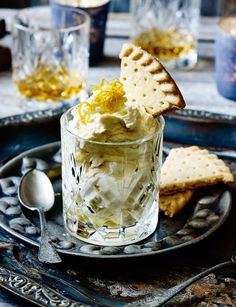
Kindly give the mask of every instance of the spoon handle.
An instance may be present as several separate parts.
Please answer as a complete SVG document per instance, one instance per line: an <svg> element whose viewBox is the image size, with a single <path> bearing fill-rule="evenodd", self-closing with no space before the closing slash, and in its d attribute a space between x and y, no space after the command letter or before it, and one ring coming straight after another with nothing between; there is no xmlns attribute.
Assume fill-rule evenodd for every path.
<svg viewBox="0 0 236 307"><path fill-rule="evenodd" d="M150 307L156 307L161 306L172 298L180 292L196 281L201 279L202 278L219 269L225 267L229 265L233 265L231 261L226 261L228 262L221 263L204 271L181 283L180 284L166 290L162 291L156 295L150 296L145 298L126 305L128 307L128 306L143 307L141 306Z"/></svg>
<svg viewBox="0 0 236 307"><path fill-rule="evenodd" d="M56 250L53 245L49 243L49 240L47 226L44 211L40 209L38 209L40 219L41 233L40 245L38 254L38 258L40 262L53 263L58 263L62 261Z"/></svg>

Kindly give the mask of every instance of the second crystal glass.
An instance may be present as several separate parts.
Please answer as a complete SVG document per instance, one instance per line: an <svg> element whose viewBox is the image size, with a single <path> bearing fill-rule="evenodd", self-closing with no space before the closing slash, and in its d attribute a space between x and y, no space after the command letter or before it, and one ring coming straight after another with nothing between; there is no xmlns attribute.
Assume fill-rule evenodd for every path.
<svg viewBox="0 0 236 307"><path fill-rule="evenodd" d="M193 68L197 62L197 40L198 24L200 9L200 0L132 0L132 11L133 29L132 38L134 43L155 56L166 66L170 68Z"/></svg>
<svg viewBox="0 0 236 307"><path fill-rule="evenodd" d="M89 17L85 12L76 10L77 25L72 27L68 27L66 19L64 19L63 28L54 28L51 24L51 10L47 7L39 8L24 9L17 15L14 21L12 34L13 38L13 79L19 90L20 94L24 97L23 101L38 102L67 102L72 103L80 95L86 86L88 71L88 48L89 26Z"/></svg>

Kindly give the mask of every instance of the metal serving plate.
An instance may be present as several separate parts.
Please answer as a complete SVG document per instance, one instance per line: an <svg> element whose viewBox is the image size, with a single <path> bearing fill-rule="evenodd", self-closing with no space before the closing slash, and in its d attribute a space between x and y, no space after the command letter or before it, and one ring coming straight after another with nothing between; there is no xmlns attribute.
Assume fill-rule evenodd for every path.
<svg viewBox="0 0 236 307"><path fill-rule="evenodd" d="M236 149L236 117L228 115L203 111L186 109L187 110L181 110L169 115L165 115L165 127L164 140L170 142L185 144L193 144L203 146L221 147L231 149ZM4 159L13 153L20 152L48 143L54 142L60 140L60 127L59 120L61 115L69 107L66 105L58 106L50 109L28 112L18 115L8 116L0 119L0 141L1 145L0 160Z"/></svg>
<svg viewBox="0 0 236 307"><path fill-rule="evenodd" d="M232 115L208 112L207 111L199 110L184 109L176 112L172 114L165 116L165 131L164 138L166 141L179 143L182 144L193 144L201 146L219 147L231 149L236 149L236 117Z"/></svg>
<svg viewBox="0 0 236 307"><path fill-rule="evenodd" d="M53 183L55 192L57 196L55 205L46 217L48 224L50 239L61 254L98 258L114 258L137 257L158 254L162 254L172 250L196 243L205 238L215 231L225 220L230 212L231 202L231 195L226 186L219 186L197 190L191 202L182 212L172 219L168 218L161 214L160 215L158 227L153 235L141 242L131 245L120 247L97 246L85 243L73 237L66 232L63 226L61 196L61 189L60 166L61 161L60 150L60 142L56 142L41 146L25 152L19 155L0 168L0 226L11 234L22 240L35 246L39 246L40 231L38 224L38 218L27 212L23 212L17 197L17 190L22 174L29 169L36 168L43 170L48 174Z"/></svg>
<svg viewBox="0 0 236 307"><path fill-rule="evenodd" d="M21 124L22 125L43 122L50 120L53 118L57 118L64 112L68 109L68 107L64 105L57 108L53 108L49 109L26 112L22 114L9 116L2 118L0 118L0 128L8 126L13 126Z"/></svg>

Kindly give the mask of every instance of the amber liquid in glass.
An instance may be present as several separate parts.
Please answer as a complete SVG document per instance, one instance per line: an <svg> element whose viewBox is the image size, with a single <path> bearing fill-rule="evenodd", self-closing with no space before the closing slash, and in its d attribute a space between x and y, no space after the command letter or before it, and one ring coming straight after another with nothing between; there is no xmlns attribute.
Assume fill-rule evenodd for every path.
<svg viewBox="0 0 236 307"><path fill-rule="evenodd" d="M81 77L77 72L73 74L68 72L69 71L62 66L51 67L50 65L40 64L36 68L31 75L26 75L24 79L19 80L15 80L16 85L17 85L20 92L23 96L41 101L45 101L52 100L50 101L62 100L66 100L77 95L84 87L84 84Z"/></svg>
<svg viewBox="0 0 236 307"><path fill-rule="evenodd" d="M143 32L136 38L132 39L134 44L141 47L148 52L159 58L163 60L173 60L179 58L183 54L188 53L191 49L195 49L195 41L193 37L190 33L186 33L182 34L176 28L172 27L171 28L165 29L150 28Z"/></svg>

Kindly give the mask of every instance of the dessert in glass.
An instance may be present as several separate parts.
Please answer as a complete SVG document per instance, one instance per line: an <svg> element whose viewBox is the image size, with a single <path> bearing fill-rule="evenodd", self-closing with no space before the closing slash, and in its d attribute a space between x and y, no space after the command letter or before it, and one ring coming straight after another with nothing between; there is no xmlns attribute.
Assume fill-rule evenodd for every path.
<svg viewBox="0 0 236 307"><path fill-rule="evenodd" d="M99 245L122 245L138 241L145 238L155 230L158 220L158 204L157 199L160 176L160 170L162 149L163 118L156 120L144 110L139 110L126 101L122 84L118 81L114 80L110 82L103 82L99 89L95 89L93 96L86 102L82 103L77 107L72 108L63 115L61 120L62 134L62 159L64 218L65 224L68 231L82 240Z"/></svg>
<svg viewBox="0 0 236 307"><path fill-rule="evenodd" d="M158 197L160 178L160 171L162 160L162 147L164 120L160 114L166 110L182 107L182 97L173 81L160 63L146 52L131 44L125 45L121 54L122 62L120 80L114 79L109 81L103 80L99 86L94 87L92 96L87 100L68 110L61 118L62 162L63 200L63 212L66 229L73 235L82 240L96 245L119 246L133 243L144 239L155 231L158 223ZM158 90L155 77L158 73L159 78L166 78L164 89L162 85ZM149 72L149 63L154 68L159 64L161 67L157 73ZM170 87L174 90L172 94L165 95L165 91ZM149 85L141 86L144 79L148 81ZM151 90L152 81L156 88ZM143 90L143 96L138 92Z"/></svg>

